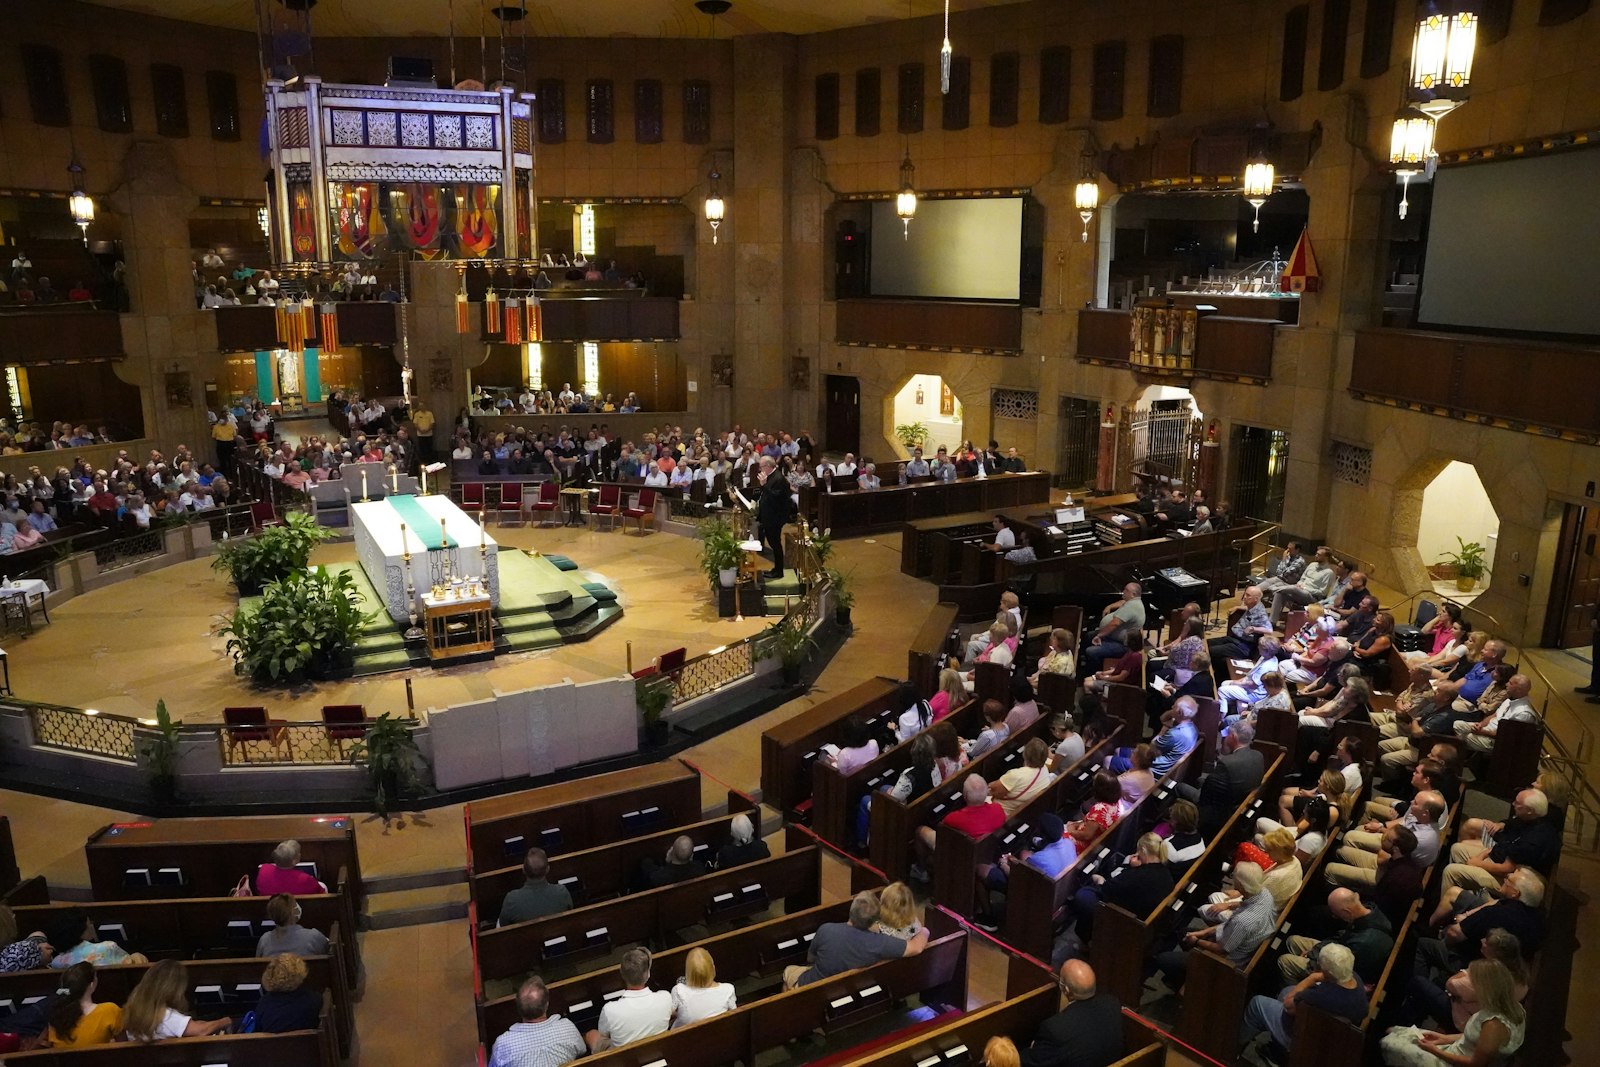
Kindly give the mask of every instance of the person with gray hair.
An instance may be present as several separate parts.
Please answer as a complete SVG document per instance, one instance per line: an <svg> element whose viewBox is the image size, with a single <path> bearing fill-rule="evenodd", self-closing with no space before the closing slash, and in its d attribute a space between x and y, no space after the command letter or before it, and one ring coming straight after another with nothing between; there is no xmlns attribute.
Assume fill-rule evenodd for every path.
<svg viewBox="0 0 1600 1067"><path fill-rule="evenodd" d="M1328 944L1321 948L1316 958L1316 968L1296 984L1285 989L1276 997L1256 996L1247 1004L1240 1032L1240 1046L1249 1046L1264 1031L1270 1034L1274 1042L1285 1051L1291 1046L1297 1008L1311 1006L1354 1024L1359 1024L1367 1015L1368 999L1364 986L1354 971L1354 954L1344 945Z"/></svg>
<svg viewBox="0 0 1600 1067"><path fill-rule="evenodd" d="M1212 769L1203 776L1198 787L1185 783L1178 783L1175 788L1178 796L1196 804L1199 812L1199 831L1207 840L1212 839L1249 794L1261 785L1265 772L1264 754L1253 748L1256 727L1246 721L1239 720L1234 722L1220 738L1218 759Z"/></svg>
<svg viewBox="0 0 1600 1067"><path fill-rule="evenodd" d="M290 839L279 843L273 850L271 863L260 865L255 878L255 891L257 895L268 896L284 893L296 896L323 894L328 892L327 887L313 875L299 868L302 852L300 844L297 840Z"/></svg>
<svg viewBox="0 0 1600 1067"><path fill-rule="evenodd" d="M582 1056L588 1051L585 1040L571 1021L559 1015L549 1015L549 994L545 983L539 976L531 976L522 983L516 998L519 1020L495 1040L487 1067L541 1067L552 1064L565 1064Z"/></svg>
<svg viewBox="0 0 1600 1067"><path fill-rule="evenodd" d="M695 842L687 835L679 835L671 844L662 862L658 863L647 857L641 863L642 881L646 888L658 888L706 875L708 869L705 863L695 857Z"/></svg>
<svg viewBox="0 0 1600 1067"><path fill-rule="evenodd" d="M784 970L784 988L791 989L846 971L869 966L880 961L921 954L930 939L927 928L923 927L907 940L872 930L879 916L880 908L877 892L864 891L853 897L847 923L824 923L817 929L807 953L808 966L791 965Z"/></svg>
<svg viewBox="0 0 1600 1067"><path fill-rule="evenodd" d="M649 989L652 956L647 948L635 947L625 952L619 965L619 973L625 987L620 995L608 1001L601 1011L597 1028L584 1036L591 1052L620 1047L635 1041L666 1032L670 1025L673 1003L670 991Z"/></svg>
<svg viewBox="0 0 1600 1067"><path fill-rule="evenodd" d="M1112 993L1098 991L1096 974L1086 961L1069 960L1061 966L1058 982L1063 1002L1062 1009L1039 1025L1032 1045L1022 1053L1020 1062L1026 1067L1052 1067L1069 1064L1073 1067L1105 1067L1122 1059L1126 1053L1121 1004Z"/></svg>
<svg viewBox="0 0 1600 1067"><path fill-rule="evenodd" d="M1254 862L1242 862L1234 868L1233 879L1241 900L1223 922L1194 929L1185 934L1179 947L1158 954L1155 958L1156 969L1164 975L1169 986L1180 991L1186 975L1189 950L1196 950L1222 956L1235 966L1244 966L1276 928L1278 910L1271 893L1266 887L1262 867Z"/></svg>
<svg viewBox="0 0 1600 1067"><path fill-rule="evenodd" d="M1500 823L1471 819L1463 826L1461 838L1450 850L1450 864L1445 867L1443 877L1444 885L1493 890L1518 867L1528 866L1545 875L1554 868L1562 847L1561 833L1550 819L1548 798L1540 789L1528 788L1518 793L1512 803L1509 817Z"/></svg>
<svg viewBox="0 0 1600 1067"><path fill-rule="evenodd" d="M748 814L741 813L730 820L729 829L730 839L719 849L716 865L719 871L770 857L770 850L765 841L755 838L755 825Z"/></svg>

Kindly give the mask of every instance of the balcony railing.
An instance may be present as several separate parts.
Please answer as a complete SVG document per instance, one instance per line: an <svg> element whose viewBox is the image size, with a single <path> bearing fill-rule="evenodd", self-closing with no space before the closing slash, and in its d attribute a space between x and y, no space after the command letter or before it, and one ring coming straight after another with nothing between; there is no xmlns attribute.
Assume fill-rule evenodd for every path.
<svg viewBox="0 0 1600 1067"><path fill-rule="evenodd" d="M1198 319L1193 356L1154 357L1138 363L1130 361L1132 313L1122 309L1085 309L1078 312L1078 359L1085 362L1124 367L1148 374L1203 377L1264 383L1271 378L1275 321L1211 315Z"/></svg>
<svg viewBox="0 0 1600 1067"><path fill-rule="evenodd" d="M1022 345L1022 309L1016 304L874 298L838 300L836 308L836 339L840 344L1008 354L1020 353Z"/></svg>

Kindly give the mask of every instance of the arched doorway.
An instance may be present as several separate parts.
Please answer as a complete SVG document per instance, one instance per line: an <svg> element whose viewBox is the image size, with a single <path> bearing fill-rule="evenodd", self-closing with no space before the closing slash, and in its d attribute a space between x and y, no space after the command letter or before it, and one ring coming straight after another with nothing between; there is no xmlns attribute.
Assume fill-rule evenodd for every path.
<svg viewBox="0 0 1600 1067"><path fill-rule="evenodd" d="M1482 592L1487 585L1493 568L1500 523L1499 517L1475 468L1469 463L1451 460L1424 487L1416 538L1417 551L1437 591L1465 601ZM1471 589L1458 588L1455 568L1463 555L1468 558L1481 557L1483 572L1471 574ZM1466 569L1473 572L1478 569L1470 565Z"/></svg>
<svg viewBox="0 0 1600 1067"><path fill-rule="evenodd" d="M923 430L923 447L930 456L941 445L953 451L964 439L964 415L961 402L947 382L938 374L913 374L894 396L892 408L892 433L903 445L912 427L920 426Z"/></svg>

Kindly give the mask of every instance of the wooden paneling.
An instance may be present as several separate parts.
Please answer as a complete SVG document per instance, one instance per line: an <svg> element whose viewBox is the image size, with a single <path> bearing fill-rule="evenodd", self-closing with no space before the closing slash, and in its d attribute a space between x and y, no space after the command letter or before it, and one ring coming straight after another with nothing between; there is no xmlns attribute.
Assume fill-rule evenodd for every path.
<svg viewBox="0 0 1600 1067"><path fill-rule="evenodd" d="M275 308L257 305L213 309L207 313L215 316L219 352L265 351L280 347L277 333ZM397 342L398 304L382 301L366 302L342 302L337 304L340 346L380 345L391 346ZM320 314L313 316L312 336L306 338L308 347L320 345Z"/></svg>
<svg viewBox="0 0 1600 1067"><path fill-rule="evenodd" d="M96 430L103 425L109 427L118 441L144 436L140 388L119 379L111 363L95 363L83 365L33 365L26 370L32 412L39 420L64 420Z"/></svg>
<svg viewBox="0 0 1600 1067"><path fill-rule="evenodd" d="M985 479L966 478L947 483L932 482L913 485L817 494L817 526L832 530L835 536L848 536L915 520L975 511L988 512L1046 501L1049 493L1049 474L1044 471L993 476Z"/></svg>
<svg viewBox="0 0 1600 1067"><path fill-rule="evenodd" d="M542 301L542 314L545 339L555 341L620 341L662 339L676 339L680 336L678 301L672 298L635 297L631 298L583 298Z"/></svg>
<svg viewBox="0 0 1600 1067"><path fill-rule="evenodd" d="M1480 416L1588 434L1600 434L1600 409L1593 399L1600 394L1600 350L1586 347L1407 330L1365 330L1357 333L1350 387L1356 393L1443 409L1461 416Z"/></svg>
<svg viewBox="0 0 1600 1067"><path fill-rule="evenodd" d="M841 344L923 347L941 349L983 349L1010 352L1020 351L1022 315L1019 305L941 301L878 299L839 300L837 304L836 339Z"/></svg>
<svg viewBox="0 0 1600 1067"><path fill-rule="evenodd" d="M0 315L0 364L31 364L71 358L82 360L120 360L125 358L118 316L114 311L64 309L57 311L37 310Z"/></svg>
<svg viewBox="0 0 1600 1067"><path fill-rule="evenodd" d="M1108 309L1084 309L1079 312L1078 333L1078 356L1101 360L1127 362L1130 351L1130 312Z"/></svg>
<svg viewBox="0 0 1600 1067"><path fill-rule="evenodd" d="M1265 379L1270 377L1275 324L1271 321L1215 315L1201 318L1198 323L1195 361L1197 370L1228 375L1239 375Z"/></svg>

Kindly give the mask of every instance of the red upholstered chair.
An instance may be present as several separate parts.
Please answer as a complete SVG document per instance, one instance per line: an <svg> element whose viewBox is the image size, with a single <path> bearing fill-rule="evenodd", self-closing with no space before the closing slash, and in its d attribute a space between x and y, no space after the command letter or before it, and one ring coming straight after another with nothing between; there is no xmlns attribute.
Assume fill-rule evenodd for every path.
<svg viewBox="0 0 1600 1067"><path fill-rule="evenodd" d="M524 487L522 483L506 482L501 487L500 501L496 509L497 517L497 525L503 525L508 514L514 515L516 520L519 524L524 521L523 513L524 501Z"/></svg>
<svg viewBox="0 0 1600 1067"><path fill-rule="evenodd" d="M551 478L539 483L539 491L537 499L532 502L530 506L533 512L548 514L553 516L558 509L560 500L558 483Z"/></svg>
<svg viewBox="0 0 1600 1067"><path fill-rule="evenodd" d="M599 486L598 499L590 503L589 510L591 515L607 517L609 527L614 529L615 520L619 512L621 501L621 487L613 483L606 483Z"/></svg>
<svg viewBox="0 0 1600 1067"><path fill-rule="evenodd" d="M485 500L485 484L481 482L466 482L461 485L461 506L464 511L482 510Z"/></svg>
<svg viewBox="0 0 1600 1067"><path fill-rule="evenodd" d="M342 705L325 705L322 710L322 718L328 738L337 748L341 757L345 756L345 742L353 740L361 740L365 737L367 723L363 704L344 704Z"/></svg>
<svg viewBox="0 0 1600 1067"><path fill-rule="evenodd" d="M661 673L675 677L683 667L686 659L686 648L680 647L662 654L657 660L657 667Z"/></svg>
<svg viewBox="0 0 1600 1067"><path fill-rule="evenodd" d="M222 710L231 753L242 752L245 762L249 761L250 749L246 745L256 742L265 742L270 744L282 754L287 745L288 735L282 720L270 720L265 707L254 706L250 707L226 707Z"/></svg>
<svg viewBox="0 0 1600 1067"><path fill-rule="evenodd" d="M263 528L283 525L283 521L277 516L274 506L270 500L251 501L250 510L252 528L258 532Z"/></svg>
<svg viewBox="0 0 1600 1067"><path fill-rule="evenodd" d="M644 488L640 492L633 505L624 507L622 513L626 518L634 520L642 537L643 527L646 520L653 522L656 493L653 488Z"/></svg>

